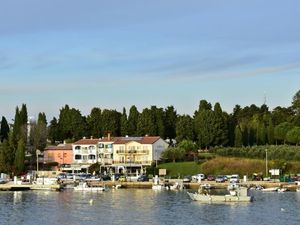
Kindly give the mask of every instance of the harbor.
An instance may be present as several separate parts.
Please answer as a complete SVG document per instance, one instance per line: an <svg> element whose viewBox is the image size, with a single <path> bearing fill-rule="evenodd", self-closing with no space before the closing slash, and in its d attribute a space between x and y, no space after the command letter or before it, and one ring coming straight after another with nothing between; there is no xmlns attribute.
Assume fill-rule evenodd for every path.
<svg viewBox="0 0 300 225"><path fill-rule="evenodd" d="M19 191L43 189L47 190L57 190L55 191L61 190L65 187L72 186L77 186L79 182L71 180L67 180L57 184L38 184L34 183L26 184L17 184L11 181L5 184L0 184L0 191L13 191L17 190ZM141 182L135 181L123 181L125 182L117 181L91 181L87 183L94 187L105 186L109 188L121 187L127 189L151 189L153 185L152 181ZM285 182L260 181L259 181L249 181L240 183L240 185L250 188L253 187L276 188L275 187L281 188L285 188L289 191L296 191L299 186L297 183ZM194 190L198 189L200 185L204 184L208 184L217 189L224 189L228 186L229 182L219 183L212 181L204 181L200 183L196 182L183 183L181 179L170 179L162 181L164 184L173 185L176 183L182 183L185 190L186 189L190 189Z"/></svg>

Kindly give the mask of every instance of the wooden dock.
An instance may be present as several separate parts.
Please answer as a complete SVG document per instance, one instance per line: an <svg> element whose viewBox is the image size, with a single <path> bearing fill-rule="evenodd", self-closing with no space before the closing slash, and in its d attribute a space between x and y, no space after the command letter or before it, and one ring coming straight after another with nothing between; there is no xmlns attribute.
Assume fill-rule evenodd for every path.
<svg viewBox="0 0 300 225"><path fill-rule="evenodd" d="M0 184L0 191L18 191L35 190L59 190L61 187L61 185L57 184L51 185L33 184L14 184L13 182L9 182L5 184Z"/></svg>

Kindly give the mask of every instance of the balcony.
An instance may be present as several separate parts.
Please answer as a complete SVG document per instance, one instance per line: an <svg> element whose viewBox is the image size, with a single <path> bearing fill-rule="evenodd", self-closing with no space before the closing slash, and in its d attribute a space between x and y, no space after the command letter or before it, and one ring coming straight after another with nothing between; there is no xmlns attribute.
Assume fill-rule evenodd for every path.
<svg viewBox="0 0 300 225"><path fill-rule="evenodd" d="M142 165L151 165L152 161L127 161L129 160L125 161L121 161L113 160L113 162L111 163L116 164L121 164L127 166Z"/></svg>
<svg viewBox="0 0 300 225"><path fill-rule="evenodd" d="M121 154L132 155L130 154L135 155L147 155L149 154L149 150L126 150L128 151L121 150L117 150L116 152L117 154Z"/></svg>

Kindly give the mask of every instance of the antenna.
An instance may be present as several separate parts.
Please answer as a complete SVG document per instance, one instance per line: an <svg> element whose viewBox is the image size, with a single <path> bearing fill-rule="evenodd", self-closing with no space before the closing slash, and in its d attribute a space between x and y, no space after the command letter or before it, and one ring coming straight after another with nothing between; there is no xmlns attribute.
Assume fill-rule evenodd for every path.
<svg viewBox="0 0 300 225"><path fill-rule="evenodd" d="M264 94L264 103L262 104L266 105L267 101L267 95L265 91Z"/></svg>

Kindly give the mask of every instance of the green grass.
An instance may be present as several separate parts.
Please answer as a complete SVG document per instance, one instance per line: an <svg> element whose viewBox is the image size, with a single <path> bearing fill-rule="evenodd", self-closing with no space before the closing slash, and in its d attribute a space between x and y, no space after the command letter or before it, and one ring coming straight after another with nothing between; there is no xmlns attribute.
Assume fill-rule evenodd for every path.
<svg viewBox="0 0 300 225"><path fill-rule="evenodd" d="M181 178L186 175L192 175L196 174L201 173L201 166L195 162L176 162L174 163L167 163L158 165L158 168L161 169L166 169L167 171L167 176L176 178L180 177Z"/></svg>
<svg viewBox="0 0 300 225"><path fill-rule="evenodd" d="M265 160L254 159L250 159L234 157L214 157L210 160L205 160L205 162L201 164L194 162L185 162L167 163L158 165L159 169L167 169L167 177L177 178L181 178L186 175L192 175L200 173L203 173L207 175L211 174L215 175L222 174L235 174L246 175L251 177L253 173L265 173ZM300 173L300 162L288 161L290 162L269 160L268 165L269 169L274 168L281 169L283 174L296 174Z"/></svg>

